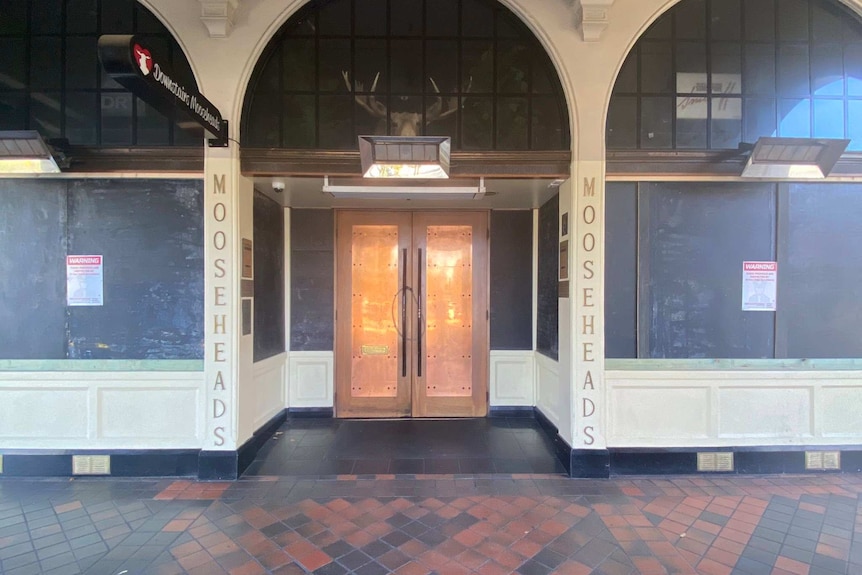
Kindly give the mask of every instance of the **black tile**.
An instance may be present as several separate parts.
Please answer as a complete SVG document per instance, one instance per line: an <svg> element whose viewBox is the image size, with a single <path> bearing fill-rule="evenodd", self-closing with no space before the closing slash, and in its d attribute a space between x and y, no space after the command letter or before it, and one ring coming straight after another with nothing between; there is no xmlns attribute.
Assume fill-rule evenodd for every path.
<svg viewBox="0 0 862 575"><path fill-rule="evenodd" d="M389 472L393 474L421 474L425 472L424 461L423 459L392 459L390 463Z"/></svg>
<svg viewBox="0 0 862 575"><path fill-rule="evenodd" d="M398 547L413 538L402 531L396 530L384 536L382 539L385 543L393 547Z"/></svg>
<svg viewBox="0 0 862 575"><path fill-rule="evenodd" d="M346 568L335 562L330 562L330 563L312 572L316 575L343 575L349 572Z"/></svg>
<svg viewBox="0 0 862 575"><path fill-rule="evenodd" d="M356 550L340 558L338 562L349 570L354 571L360 567L370 562L373 559L359 550Z"/></svg>
<svg viewBox="0 0 862 575"><path fill-rule="evenodd" d="M326 553L326 554L333 558L337 559L357 549L343 540L338 541L321 549Z"/></svg>
<svg viewBox="0 0 862 575"><path fill-rule="evenodd" d="M552 572L552 568L544 565L532 559L527 561L518 568L517 573L524 575L546 575Z"/></svg>
<svg viewBox="0 0 862 575"><path fill-rule="evenodd" d="M391 547L387 544L383 542L378 540L370 543L362 547L360 550L367 555L373 558L376 558L382 555L391 550Z"/></svg>

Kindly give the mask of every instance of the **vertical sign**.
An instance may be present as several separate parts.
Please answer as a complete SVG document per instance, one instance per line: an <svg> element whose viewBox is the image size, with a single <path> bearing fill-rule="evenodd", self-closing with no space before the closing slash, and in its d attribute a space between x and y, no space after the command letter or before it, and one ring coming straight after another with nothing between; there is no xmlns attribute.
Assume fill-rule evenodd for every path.
<svg viewBox="0 0 862 575"><path fill-rule="evenodd" d="M767 261L743 261L742 290L742 311L775 311L777 296L777 262Z"/></svg>
<svg viewBox="0 0 862 575"><path fill-rule="evenodd" d="M212 273L209 284L211 290L207 312L213 314L208 326L207 349L206 354L208 366L207 373L209 395L208 420L208 445L214 448L231 449L232 421L231 399L233 392L233 380L231 339L232 329L231 304L233 293L231 286L233 259L230 248L231 242L229 236L231 229L233 197L226 183L226 174L209 172L213 178L210 201L213 210L209 213L208 250Z"/></svg>
<svg viewBox="0 0 862 575"><path fill-rule="evenodd" d="M67 306L102 306L104 298L103 279L103 255L68 255L66 259L67 291Z"/></svg>

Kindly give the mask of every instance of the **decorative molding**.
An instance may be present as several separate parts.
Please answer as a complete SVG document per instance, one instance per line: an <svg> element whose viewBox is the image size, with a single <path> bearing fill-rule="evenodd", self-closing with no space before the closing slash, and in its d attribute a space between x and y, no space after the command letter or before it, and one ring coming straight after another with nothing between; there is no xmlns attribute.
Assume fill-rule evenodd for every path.
<svg viewBox="0 0 862 575"><path fill-rule="evenodd" d="M211 38L226 38L230 33L234 24L234 15L240 0L199 0L201 7L201 20L206 27Z"/></svg>
<svg viewBox="0 0 862 575"><path fill-rule="evenodd" d="M608 8L613 4L614 0L575 0L575 6L577 14L578 24L584 41L588 42L592 42L600 40L602 34L609 25Z"/></svg>

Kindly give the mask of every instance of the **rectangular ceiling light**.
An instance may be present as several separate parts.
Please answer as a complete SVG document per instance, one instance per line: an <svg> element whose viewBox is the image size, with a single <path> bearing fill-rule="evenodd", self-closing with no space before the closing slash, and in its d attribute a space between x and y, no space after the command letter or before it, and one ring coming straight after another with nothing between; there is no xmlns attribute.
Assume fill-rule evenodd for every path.
<svg viewBox="0 0 862 575"><path fill-rule="evenodd" d="M399 182L384 179L373 182L369 180L350 179L332 180L327 176L321 191L337 198L372 199L417 199L436 200L459 199L481 199L486 193L484 179L446 182L446 186L441 182L427 183L423 185L405 185Z"/></svg>
<svg viewBox="0 0 862 575"><path fill-rule="evenodd" d="M0 131L0 174L25 174L60 173L60 169L53 157L51 150L36 131Z"/></svg>
<svg viewBox="0 0 862 575"><path fill-rule="evenodd" d="M418 136L414 137L392 136L358 136L363 178L426 179L449 178L450 154L451 142L449 137Z"/></svg>
<svg viewBox="0 0 862 575"><path fill-rule="evenodd" d="M745 177L780 179L821 179L827 177L850 142L846 139L773 138L764 137L758 140L741 175Z"/></svg>

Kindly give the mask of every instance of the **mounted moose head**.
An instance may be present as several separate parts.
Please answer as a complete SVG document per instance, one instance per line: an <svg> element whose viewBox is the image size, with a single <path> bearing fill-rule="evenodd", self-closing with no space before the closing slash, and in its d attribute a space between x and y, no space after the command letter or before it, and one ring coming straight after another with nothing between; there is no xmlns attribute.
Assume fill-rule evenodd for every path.
<svg viewBox="0 0 862 575"><path fill-rule="evenodd" d="M374 94L381 73L377 73L368 94L358 94L364 91L364 85L358 81L351 87L348 71L342 71L342 76L348 90L356 92L355 101L373 117L378 118L381 124L381 132L385 132L385 123L388 116L392 124L394 135L409 137L421 135L422 130L423 114L419 112L393 112L389 114L386 105L376 99ZM426 126L434 122L454 114L459 110L458 97L448 97L445 102L434 79L429 77L430 82L438 95L435 100L425 111L424 120ZM472 83L472 76L465 91L465 93L469 93Z"/></svg>

